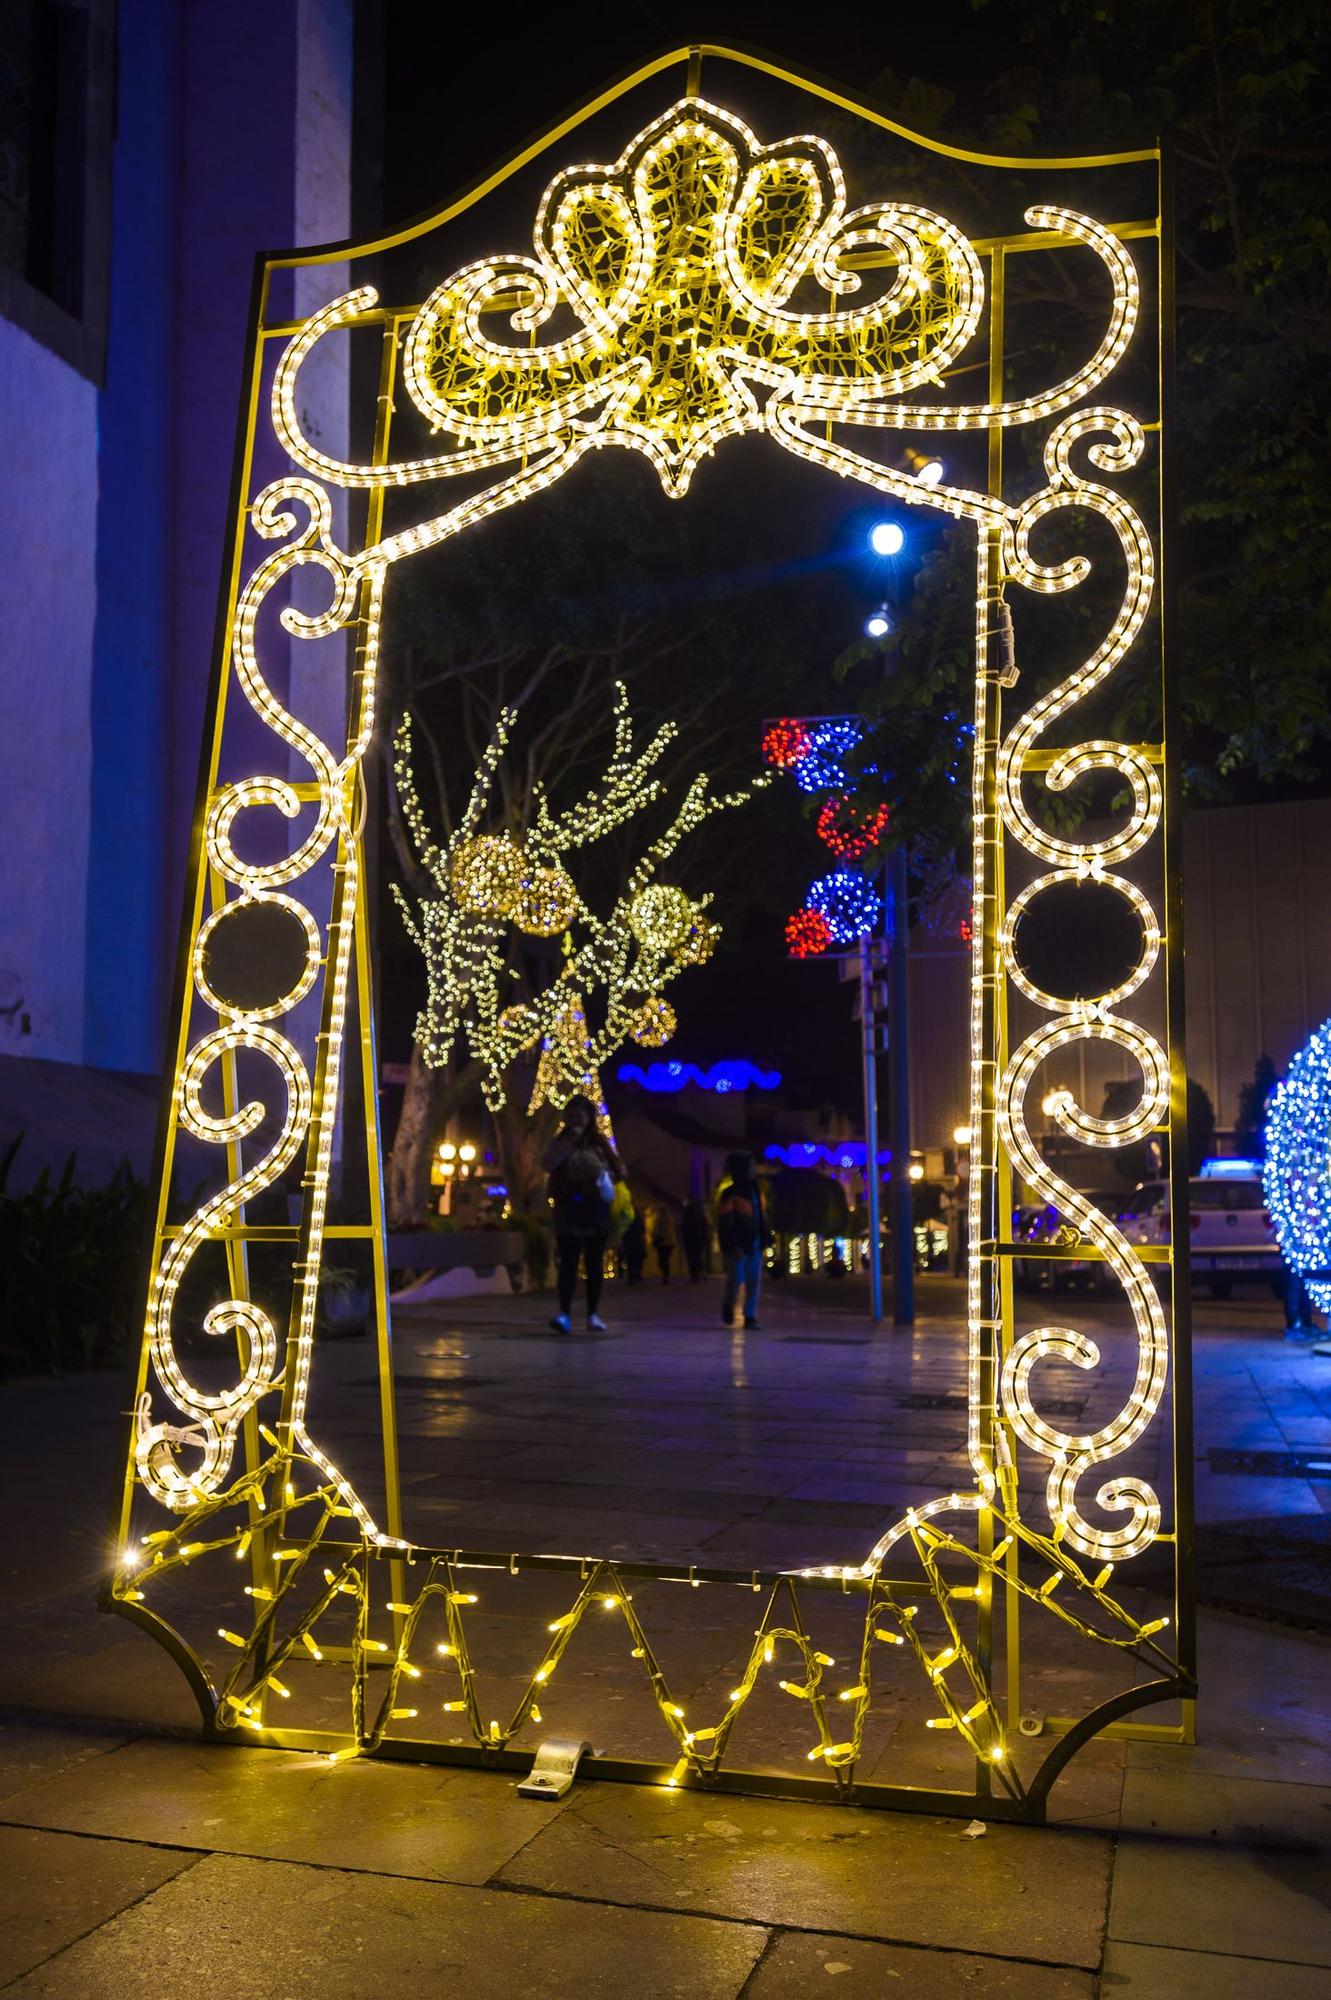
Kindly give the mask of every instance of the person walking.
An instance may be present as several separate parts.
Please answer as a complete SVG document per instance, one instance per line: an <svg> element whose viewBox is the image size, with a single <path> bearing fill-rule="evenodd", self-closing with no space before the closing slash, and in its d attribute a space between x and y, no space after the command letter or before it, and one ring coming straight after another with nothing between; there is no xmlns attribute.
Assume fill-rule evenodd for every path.
<svg viewBox="0 0 1331 2000"><path fill-rule="evenodd" d="M710 1223L703 1204L694 1197L685 1202L681 1226L681 1237L690 1283L700 1283L707 1266L710 1248Z"/></svg>
<svg viewBox="0 0 1331 2000"><path fill-rule="evenodd" d="M661 1203L653 1211L650 1235L652 1247L658 1263L662 1285L668 1285L670 1280L670 1268L677 1240L673 1215L667 1203Z"/></svg>
<svg viewBox="0 0 1331 2000"><path fill-rule="evenodd" d="M554 1214L557 1255L558 1310L550 1325L562 1334L571 1332L571 1311L580 1261L585 1271L588 1330L605 1331L605 1323L598 1312L616 1181L625 1180L624 1169L613 1147L597 1128L595 1108L588 1097L580 1093L571 1097L565 1109L563 1124L544 1155L543 1164L548 1174L548 1191Z"/></svg>
<svg viewBox="0 0 1331 2000"><path fill-rule="evenodd" d="M744 1328L755 1331L760 1325L757 1316L763 1258L769 1235L761 1187L754 1173L752 1154L742 1150L729 1154L718 1196L718 1238L725 1263L725 1284L721 1311L722 1323L731 1327L741 1285L744 1292Z"/></svg>
<svg viewBox="0 0 1331 2000"><path fill-rule="evenodd" d="M635 1212L624 1233L621 1245L627 1286L634 1286L642 1282L647 1258L647 1234L645 1221L641 1213Z"/></svg>

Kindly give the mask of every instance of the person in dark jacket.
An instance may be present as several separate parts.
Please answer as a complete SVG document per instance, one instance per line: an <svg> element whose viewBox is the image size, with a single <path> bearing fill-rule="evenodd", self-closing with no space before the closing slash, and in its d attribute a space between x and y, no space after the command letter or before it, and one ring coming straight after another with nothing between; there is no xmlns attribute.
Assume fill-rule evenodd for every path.
<svg viewBox="0 0 1331 2000"><path fill-rule="evenodd" d="M543 1164L549 1174L548 1191L554 1214L557 1255L558 1311L550 1323L559 1333L571 1332L571 1311L580 1261L585 1268L588 1329L600 1331L606 1326L598 1313L615 1181L625 1179L623 1167L613 1148L597 1127L595 1108L588 1097L579 1093L569 1099L561 1129L545 1153Z"/></svg>
<svg viewBox="0 0 1331 2000"><path fill-rule="evenodd" d="M707 1266L711 1234L709 1219L702 1203L691 1197L684 1205L681 1226L681 1239L691 1284L700 1282Z"/></svg>
<svg viewBox="0 0 1331 2000"><path fill-rule="evenodd" d="M625 1231L621 1244L621 1252L624 1262L626 1281L630 1287L642 1283L647 1257L647 1236L645 1219L636 1211Z"/></svg>
<svg viewBox="0 0 1331 2000"><path fill-rule="evenodd" d="M739 1151L729 1154L717 1201L718 1239L725 1262L725 1283L721 1313L723 1324L732 1325L741 1285L744 1292L744 1328L754 1331L759 1325L757 1314L764 1252L769 1238L762 1189L755 1175L751 1153Z"/></svg>

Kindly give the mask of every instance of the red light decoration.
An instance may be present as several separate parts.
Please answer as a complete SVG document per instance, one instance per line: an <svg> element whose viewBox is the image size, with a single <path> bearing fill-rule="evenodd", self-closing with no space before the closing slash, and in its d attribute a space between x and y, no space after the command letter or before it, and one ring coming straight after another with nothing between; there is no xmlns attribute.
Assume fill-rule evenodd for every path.
<svg viewBox="0 0 1331 2000"><path fill-rule="evenodd" d="M785 926L785 935L789 956L802 959L820 954L827 950L832 941L832 928L822 913L803 907L789 918Z"/></svg>
<svg viewBox="0 0 1331 2000"><path fill-rule="evenodd" d="M818 814L817 833L834 855L845 861L856 861L871 851L882 837L889 823L889 811L885 803L872 806L859 804L850 794L842 793L827 800Z"/></svg>
<svg viewBox="0 0 1331 2000"><path fill-rule="evenodd" d="M764 761L770 766L783 770L791 768L805 756L810 746L810 734L804 723L796 718L781 718L770 724L763 733L761 748Z"/></svg>

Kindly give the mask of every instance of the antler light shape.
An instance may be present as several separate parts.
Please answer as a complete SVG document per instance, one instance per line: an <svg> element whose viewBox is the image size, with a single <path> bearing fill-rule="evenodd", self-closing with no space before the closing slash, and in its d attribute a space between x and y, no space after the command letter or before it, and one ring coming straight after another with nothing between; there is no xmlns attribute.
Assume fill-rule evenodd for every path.
<svg viewBox="0 0 1331 2000"><path fill-rule="evenodd" d="M480 1065L486 1102L497 1111L506 1101L508 1071L521 1052L540 1046L532 1104L564 1104L575 1090L600 1097L599 1069L629 1040L660 1047L673 1033L674 1016L661 990L683 970L711 956L720 928L706 913L710 897L695 898L656 877L682 841L714 814L746 803L750 791L715 792L706 773L692 779L668 824L635 860L608 914L598 915L585 901L567 864L571 856L628 823L663 796L665 784L654 772L677 731L667 722L637 748L625 688L617 685L612 752L600 783L568 809L555 812L543 786L534 789L528 826L481 834L495 778L517 718L508 708L500 714L454 836L437 840L422 807L413 772L409 718L399 730L395 772L406 821L422 866L437 893L421 897L418 910L395 885L394 896L427 966L428 998L415 1037L428 1063L442 1066L462 1042ZM562 935L562 961L546 985L532 988L521 972L523 938ZM597 1029L588 1025L585 1002L593 994L604 996Z"/></svg>

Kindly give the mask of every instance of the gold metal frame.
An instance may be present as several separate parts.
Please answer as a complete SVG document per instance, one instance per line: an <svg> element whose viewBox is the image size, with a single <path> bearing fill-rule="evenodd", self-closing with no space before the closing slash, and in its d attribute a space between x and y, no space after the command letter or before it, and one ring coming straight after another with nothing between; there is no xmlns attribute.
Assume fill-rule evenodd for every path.
<svg viewBox="0 0 1331 2000"><path fill-rule="evenodd" d="M1041 1818L1052 1782L1084 1741L1103 1731L1186 1738L1195 1683L1191 1608L1187 1244L1141 1251L1046 1166L1026 1127L1025 1098L1043 1062L1069 1042L1112 1041L1138 1063L1144 1088L1136 1112L1107 1124L1059 1092L1056 1122L1081 1142L1113 1148L1168 1129L1178 1214L1186 1173L1179 892L1169 676L1163 677L1161 742L1046 745L1042 734L1140 646L1154 600L1167 662L1170 614L1151 531L1115 481L1154 451L1162 523L1171 327L1168 191L1158 150L1080 159L993 159L920 138L826 85L740 49L675 48L597 95L442 212L377 241L259 260L226 566L156 1176L145 1329L104 1604L150 1629L180 1662L215 1739L526 1769L534 1752L515 1748L587 1612L598 1602L625 1621L672 1750L669 1760L596 1761L600 1777L849 1798L908 1809ZM406 1539L400 1514L369 940L362 882L363 756L372 739L380 614L391 564L540 489L590 447L615 443L646 452L670 493L683 494L696 458L747 428L870 488L974 522L977 538L968 1487L907 1511L856 1566L767 1572L422 1547ZM1108 226L1068 208L1033 207L1024 233L971 244L945 219L901 202L847 214L835 154L818 138L767 146L702 93L703 59L763 74L924 148L993 172L1155 167L1156 215ZM269 314L278 274L374 255L432 234L610 105L683 68L685 93L610 166L557 176L538 217L538 256L467 267L421 306L386 307L364 286L301 321ZM1132 1310L1140 1361L1131 1398L1097 1433L1069 1434L1040 1412L1039 1363L1051 1355L1093 1372L1095 1344L1067 1326L1016 1333L1011 1275L1013 1167L1080 1225L1077 1257L1105 1263ZM308 1408L322 1253L337 1238L360 1239L373 1255L385 1504L380 1521L316 1439ZM1120 614L1082 667L1012 720L1002 710L1014 673L1007 593L1074 590L1090 568L1082 557L1046 567L1028 545L1042 518L1066 510L1095 512L1119 540L1127 582ZM1005 275L1011 257L1078 246L1109 275L1114 300L1092 362L1036 397L1004 398ZM747 1667L717 1720L692 1722L672 1696L629 1588L635 1578L761 1592L766 1602ZM1141 924L1141 963L1113 993L1074 1003L1033 989L1014 948L1020 914L1049 886L1089 879L1123 896ZM1144 1666L1149 1677L1079 1718L1058 1719L1054 1749L1024 1780L1016 1767L1023 1605ZM507 1725L484 1717L467 1632L479 1572L565 1574L573 1592ZM974 1756L969 1790L866 1784L855 1777L879 1659L911 1661L937 1706L929 1726L957 1732ZM343 327L380 329L379 391L373 450L364 465L332 460L301 434L296 375L317 341ZM275 694L261 663L276 608L294 641L355 639L346 747L336 752ZM287 992L249 1010L212 991L209 951L217 930L258 905L276 905L305 935L305 965ZM795 1668L779 1685L809 1709L815 1775L730 1772L723 1758L747 1699L782 1656ZM845 440L856 429L985 431L986 484L926 488ZM205 1389L176 1349L172 1315L196 1250L224 1246L228 1295L205 1315L207 1334L235 1337L235 1381ZM196 1563L218 1574L229 1557L249 1602L220 1633L232 1670L218 1673L165 1615L165 1600ZM330 1167L349 1023L355 1018L370 1202L363 1222L329 1223ZM1132 794L1128 818L1106 837L1052 835L1028 807L1024 780L1060 789L1086 771L1113 771ZM1142 332L1137 262L1155 252L1158 405L1143 418L1094 399ZM1137 1474L1109 1476L1085 1513L1080 1482L1159 1426L1173 1343L1173 1509ZM293 1664L343 1676L352 1708L347 1730L285 1729L274 1720ZM828 1590L863 1605L862 1642L847 1685L834 1690L804 1613ZM1155 1544L1173 1549L1173 1619L1140 1620L1110 1593L1111 1572ZM710 352L696 395L667 394L642 331L662 310ZM229 774L227 723L255 714L313 779ZM170 1194L180 1133L224 1150L227 1185L172 1222ZM402 1697L422 1682L425 1635L438 1627L430 1669L453 1677L442 1710L464 1718L471 1746L440 1742ZM699 269L664 277L651 263L662 203L687 243L705 203L719 204ZM1047 485L1021 501L1004 497L1004 434L1020 424L1041 425ZM940 383L986 324L988 389L984 404L921 402ZM280 1336L250 1269L259 1245L290 1245L290 1321ZM390 437L404 386L410 402L453 442L427 459L392 460ZM462 473L464 500L406 528L389 519L390 495ZM231 835L256 805L293 822L291 850L260 864ZM245 1099L244 1065L275 1069L287 1097L279 1134L253 1159L264 1104ZM299 1221L250 1221L251 1203L303 1156ZM1119 865L1164 842L1165 921ZM252 490L265 383L277 442L294 468ZM1047 1525L1024 1519L1016 1486L1021 1457L1047 1467ZM1169 1049L1129 1015L1134 994L1163 975ZM553 359L536 335L553 304L573 305L584 326ZM339 545L330 489L365 495L358 549ZM885 299L842 311L837 300L874 267L896 270ZM1014 1050L1008 1040L1012 985L1049 1018ZM1004 871L1014 848L1042 860L1046 873L1009 900ZM802 273L824 285L828 311L798 314L785 301ZM312 1067L283 1019L319 999ZM289 586L314 574L329 601L321 613L295 608ZM1152 1727L1127 1718L1159 1700L1180 1701L1180 1722ZM498 345L479 317L499 313L526 343ZM1148 1264L1167 1266L1171 1310L1162 1309ZM202 1102L216 1067L222 1109Z"/></svg>

